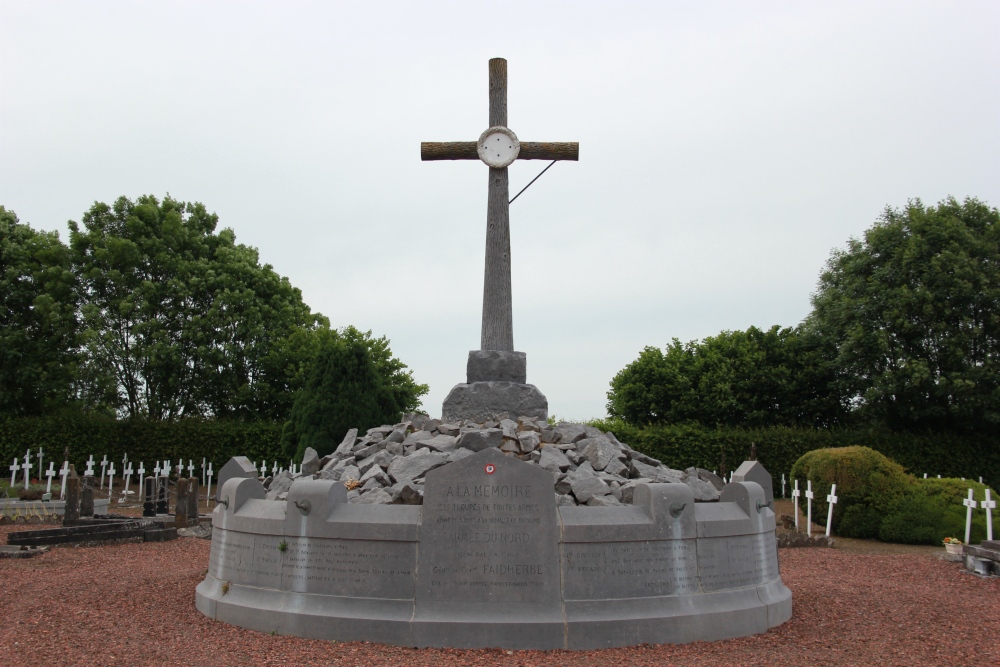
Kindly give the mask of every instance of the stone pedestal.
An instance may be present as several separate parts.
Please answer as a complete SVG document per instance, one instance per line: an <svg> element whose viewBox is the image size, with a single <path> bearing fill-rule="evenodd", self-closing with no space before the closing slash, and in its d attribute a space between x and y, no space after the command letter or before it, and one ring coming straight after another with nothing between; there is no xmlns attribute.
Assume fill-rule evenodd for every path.
<svg viewBox="0 0 1000 667"><path fill-rule="evenodd" d="M64 525L71 525L80 518L80 478L76 476L75 471L72 471L71 475L66 481L66 495L64 515Z"/></svg>
<svg viewBox="0 0 1000 667"><path fill-rule="evenodd" d="M88 476L82 477L82 486L80 500L80 518L92 518L94 515L94 493L92 484L93 478Z"/></svg>
<svg viewBox="0 0 1000 667"><path fill-rule="evenodd" d="M548 414L547 398L534 386L526 383L526 355L522 352L487 350L470 351L467 366L467 383L456 385L445 399L442 410L443 420L475 419L480 420L492 418L505 412L514 419L523 415L547 420Z"/></svg>

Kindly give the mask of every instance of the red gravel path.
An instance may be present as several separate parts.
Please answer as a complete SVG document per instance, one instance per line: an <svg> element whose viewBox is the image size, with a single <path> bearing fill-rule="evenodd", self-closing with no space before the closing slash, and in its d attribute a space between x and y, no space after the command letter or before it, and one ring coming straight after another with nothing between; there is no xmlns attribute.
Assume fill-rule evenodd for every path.
<svg viewBox="0 0 1000 667"><path fill-rule="evenodd" d="M793 620L763 635L721 642L638 647L586 652L410 649L363 643L339 643L267 635L211 621L194 609L194 588L205 573L209 551L208 540L182 539L162 544L133 544L93 548L59 548L34 559L0 560L0 661L4 665L314 665L376 667L386 665L588 666L593 665L792 665L799 667L822 665L1000 665L1000 579L985 580L965 573L959 565L924 555L857 555L829 549L784 549L779 552L783 581L793 592ZM0 544L13 527L0 526Z"/></svg>

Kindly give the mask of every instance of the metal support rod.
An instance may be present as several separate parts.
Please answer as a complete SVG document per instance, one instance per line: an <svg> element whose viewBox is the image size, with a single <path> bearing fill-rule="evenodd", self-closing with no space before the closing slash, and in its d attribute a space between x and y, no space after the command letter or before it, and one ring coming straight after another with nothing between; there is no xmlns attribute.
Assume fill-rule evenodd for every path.
<svg viewBox="0 0 1000 667"><path fill-rule="evenodd" d="M509 204L515 200L539 178L552 166L557 162L554 160L547 166L530 182L509 201Z"/></svg>

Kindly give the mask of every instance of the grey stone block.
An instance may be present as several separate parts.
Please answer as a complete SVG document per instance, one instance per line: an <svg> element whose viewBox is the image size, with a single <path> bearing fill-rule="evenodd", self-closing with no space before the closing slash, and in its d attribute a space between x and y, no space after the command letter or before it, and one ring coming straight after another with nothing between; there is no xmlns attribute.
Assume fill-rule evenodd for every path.
<svg viewBox="0 0 1000 667"><path fill-rule="evenodd" d="M758 461L745 461L734 471L731 482L754 482L760 485L764 492L765 498L765 502L772 502L774 498L771 475L767 471Z"/></svg>
<svg viewBox="0 0 1000 667"><path fill-rule="evenodd" d="M554 472L566 471L571 466L570 462L563 452L554 446L546 445L541 448L540 453L539 466L547 470Z"/></svg>
<svg viewBox="0 0 1000 667"><path fill-rule="evenodd" d="M413 480L424 475L430 470L445 464L447 460L447 455L424 448L416 451L409 456L394 459L388 469L388 473L393 480L408 479Z"/></svg>
<svg viewBox="0 0 1000 667"><path fill-rule="evenodd" d="M352 428L346 433L342 442L335 451L336 454L341 455L346 455L351 453L357 441L357 437L358 429Z"/></svg>
<svg viewBox="0 0 1000 667"><path fill-rule="evenodd" d="M575 479L571 482L572 493L580 503L587 503L592 497L606 495L610 493L610 489L604 481L596 477L590 476L582 476Z"/></svg>
<svg viewBox="0 0 1000 667"><path fill-rule="evenodd" d="M577 443L577 449L590 463L595 470L604 470L613 459L624 459L624 455L620 449L609 441L607 438L602 435L598 437L581 439Z"/></svg>
<svg viewBox="0 0 1000 667"><path fill-rule="evenodd" d="M498 428L485 428L483 429L465 429L459 436L457 443L458 447L477 452L489 447L499 448L503 440L503 431Z"/></svg>
<svg viewBox="0 0 1000 667"><path fill-rule="evenodd" d="M222 489L226 481L233 478L257 478L257 472L252 462L246 456L238 456L230 459L219 471L217 479L216 496L216 500L222 499Z"/></svg>
<svg viewBox="0 0 1000 667"><path fill-rule="evenodd" d="M450 435L439 435L420 441L416 443L418 449L425 448L440 452L449 453L455 449L458 441L457 437Z"/></svg>
<svg viewBox="0 0 1000 667"><path fill-rule="evenodd" d="M533 431L532 431L518 433L518 441L521 452L527 453L535 450L540 444L540 433Z"/></svg>
<svg viewBox="0 0 1000 667"><path fill-rule="evenodd" d="M444 419L464 419L485 420L504 412L546 419L548 415L546 399L534 385L508 382L491 381L456 385L445 399L442 412Z"/></svg>
<svg viewBox="0 0 1000 667"><path fill-rule="evenodd" d="M319 457L317 451L311 447L307 447L305 450L301 467L301 475L313 475L318 471L320 466Z"/></svg>
<svg viewBox="0 0 1000 667"><path fill-rule="evenodd" d="M358 504L372 504L387 505L392 503L393 499L391 495L388 492L381 488L376 488L361 494L358 497L354 502Z"/></svg>
<svg viewBox="0 0 1000 667"><path fill-rule="evenodd" d="M467 380L469 384L477 382L500 381L517 383L522 384L526 383L526 356L524 352L487 350L474 350L469 353L467 368Z"/></svg>

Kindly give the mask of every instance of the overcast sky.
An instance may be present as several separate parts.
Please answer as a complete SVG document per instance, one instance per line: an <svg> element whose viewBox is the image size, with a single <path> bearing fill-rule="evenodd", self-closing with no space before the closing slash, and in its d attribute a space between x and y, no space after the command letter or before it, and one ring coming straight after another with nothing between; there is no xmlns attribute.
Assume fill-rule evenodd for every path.
<svg viewBox="0 0 1000 667"><path fill-rule="evenodd" d="M475 140L488 124L487 63L492 56L508 59L509 125L522 141L580 141L580 162L558 163L510 207L515 348L528 354L528 380L547 394L551 413L576 420L604 415L609 380L645 347L757 326L795 326L810 312L810 296L829 253L869 227L884 207L972 196L1000 206L1000 2L469 2L0 2L0 202L35 227L61 231L95 202L151 194L201 202L303 292L306 302L340 328L350 324L390 338L392 349L430 389L423 407L436 416L450 387L464 380L467 351L479 346L485 235L487 167L480 162L420 162L420 141ZM525 160L510 167L512 196L547 164Z"/></svg>

